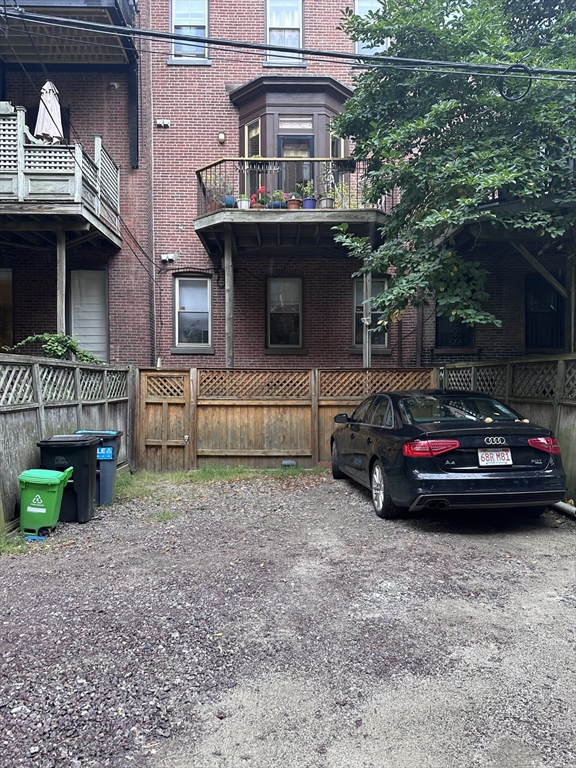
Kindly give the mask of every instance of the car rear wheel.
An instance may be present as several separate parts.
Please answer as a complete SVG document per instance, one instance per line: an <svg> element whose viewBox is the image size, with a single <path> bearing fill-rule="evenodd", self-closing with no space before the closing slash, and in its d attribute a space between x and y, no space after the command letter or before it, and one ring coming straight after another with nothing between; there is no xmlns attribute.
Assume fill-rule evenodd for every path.
<svg viewBox="0 0 576 768"><path fill-rule="evenodd" d="M331 452L332 471L332 475L334 479L343 479L345 476L343 472L341 471L340 466L339 454L336 447L336 443L333 441Z"/></svg>
<svg viewBox="0 0 576 768"><path fill-rule="evenodd" d="M376 460L372 466L371 475L371 490L373 503L377 516L384 519L392 519L401 517L405 512L404 508L397 506L391 499L386 478L382 464L380 460Z"/></svg>

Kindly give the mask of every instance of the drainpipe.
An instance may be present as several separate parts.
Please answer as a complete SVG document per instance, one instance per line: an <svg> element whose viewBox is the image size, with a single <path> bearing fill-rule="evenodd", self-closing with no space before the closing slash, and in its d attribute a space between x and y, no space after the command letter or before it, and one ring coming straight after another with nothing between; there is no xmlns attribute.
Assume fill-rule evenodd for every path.
<svg viewBox="0 0 576 768"><path fill-rule="evenodd" d="M363 315L362 319L363 327L363 366L366 370L371 367L371 337L370 328L371 324L372 304L371 300L372 292L372 278L371 273L365 273L363 281Z"/></svg>

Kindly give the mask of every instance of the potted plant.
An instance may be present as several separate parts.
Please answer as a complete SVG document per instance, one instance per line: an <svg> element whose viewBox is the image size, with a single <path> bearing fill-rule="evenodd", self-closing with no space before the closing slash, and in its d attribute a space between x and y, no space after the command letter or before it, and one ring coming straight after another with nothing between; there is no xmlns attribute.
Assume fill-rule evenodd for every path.
<svg viewBox="0 0 576 768"><path fill-rule="evenodd" d="M222 205L226 208L233 208L236 203L236 198L234 195L234 191L232 186L227 186L221 198Z"/></svg>
<svg viewBox="0 0 576 768"><path fill-rule="evenodd" d="M318 203L318 207L325 209L330 208L334 208L335 199L332 191L326 191L319 194Z"/></svg>
<svg viewBox="0 0 576 768"><path fill-rule="evenodd" d="M294 195L289 196L287 200L287 208L290 210L296 210L302 208L302 199L293 194Z"/></svg>
<svg viewBox="0 0 576 768"><path fill-rule="evenodd" d="M278 189L273 192L270 200L267 204L267 208L287 208L287 196L282 189Z"/></svg>
<svg viewBox="0 0 576 768"><path fill-rule="evenodd" d="M250 207L256 209L263 209L270 200L270 197L267 193L265 186L261 186L257 191L258 192L252 194L250 200Z"/></svg>
<svg viewBox="0 0 576 768"><path fill-rule="evenodd" d="M303 199L303 209L311 209L316 208L316 194L314 188L314 183L311 179L308 182L300 184L298 186L301 192Z"/></svg>
<svg viewBox="0 0 576 768"><path fill-rule="evenodd" d="M250 197L246 194L242 193L238 195L236 203L237 208L246 210L250 208Z"/></svg>

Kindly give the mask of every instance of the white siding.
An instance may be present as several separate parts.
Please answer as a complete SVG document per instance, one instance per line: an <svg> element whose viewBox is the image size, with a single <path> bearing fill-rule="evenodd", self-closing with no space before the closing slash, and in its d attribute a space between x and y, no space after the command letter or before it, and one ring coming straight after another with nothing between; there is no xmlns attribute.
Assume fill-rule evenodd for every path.
<svg viewBox="0 0 576 768"><path fill-rule="evenodd" d="M71 308L71 327L72 333L78 340L82 348L93 353L105 362L109 361L107 286L107 276L105 270L74 270L70 272Z"/></svg>

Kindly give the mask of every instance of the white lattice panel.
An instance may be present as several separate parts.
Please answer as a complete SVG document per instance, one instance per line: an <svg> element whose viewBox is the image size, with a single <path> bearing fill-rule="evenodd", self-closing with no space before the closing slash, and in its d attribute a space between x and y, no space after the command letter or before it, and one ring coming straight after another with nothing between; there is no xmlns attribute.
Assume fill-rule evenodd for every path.
<svg viewBox="0 0 576 768"><path fill-rule="evenodd" d="M106 375L107 385L107 394L109 399L125 398L128 397L128 371L107 371Z"/></svg>
<svg viewBox="0 0 576 768"><path fill-rule="evenodd" d="M0 405L18 405L34 402L32 368L29 366L23 366L8 364L0 366Z"/></svg>
<svg viewBox="0 0 576 768"><path fill-rule="evenodd" d="M564 399L569 400L576 400L576 362L572 361L567 363L566 367L566 371L564 393Z"/></svg>
<svg viewBox="0 0 576 768"><path fill-rule="evenodd" d="M17 114L12 115L4 115L0 116L0 170L5 171L16 171L18 163L18 133Z"/></svg>
<svg viewBox="0 0 576 768"><path fill-rule="evenodd" d="M81 399L85 401L104 399L104 371L82 370L81 368L80 373Z"/></svg>
<svg viewBox="0 0 576 768"><path fill-rule="evenodd" d="M76 399L75 391L74 372L73 368L60 368L44 366L40 366L39 370L43 402L61 402L72 401Z"/></svg>
<svg viewBox="0 0 576 768"><path fill-rule="evenodd" d="M43 146L31 145L25 147L25 170L29 172L34 171L48 172L53 173L59 171L73 174L75 163L73 147Z"/></svg>
<svg viewBox="0 0 576 768"><path fill-rule="evenodd" d="M282 398L297 399L310 397L310 377L308 371L278 371L204 370L199 372L199 396L203 398Z"/></svg>

